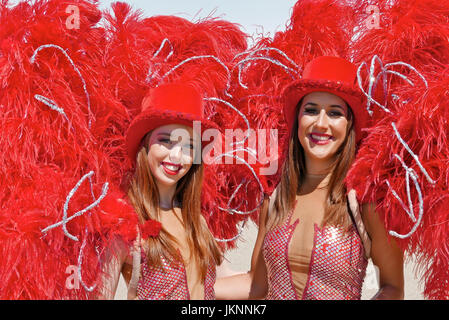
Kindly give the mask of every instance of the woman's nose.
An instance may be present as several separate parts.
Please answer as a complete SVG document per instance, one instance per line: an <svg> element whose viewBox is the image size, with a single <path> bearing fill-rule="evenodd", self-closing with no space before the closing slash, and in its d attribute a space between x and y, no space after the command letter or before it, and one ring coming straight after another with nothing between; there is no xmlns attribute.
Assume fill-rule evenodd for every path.
<svg viewBox="0 0 449 320"><path fill-rule="evenodd" d="M327 129L328 125L328 117L326 113L326 110L322 109L319 114L316 123L316 127L320 129Z"/></svg>
<svg viewBox="0 0 449 320"><path fill-rule="evenodd" d="M170 149L169 159L174 163L179 164L181 163L182 155L183 149L182 151L182 146L179 144L175 145Z"/></svg>

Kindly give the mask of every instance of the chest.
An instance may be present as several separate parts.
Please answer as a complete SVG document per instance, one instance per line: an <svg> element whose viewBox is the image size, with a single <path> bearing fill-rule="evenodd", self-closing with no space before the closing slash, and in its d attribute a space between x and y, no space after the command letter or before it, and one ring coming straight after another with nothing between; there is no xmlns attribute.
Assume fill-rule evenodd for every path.
<svg viewBox="0 0 449 320"><path fill-rule="evenodd" d="M321 227L312 219L302 222L300 218L292 219L294 214L290 214L284 223L273 228L267 233L263 245L263 255L266 263L269 282L269 298L284 298L289 297L295 299L301 296L305 299L355 299L359 298L367 262L364 256L364 251L362 243L354 226L348 230L328 225ZM295 280L303 276L305 280L299 289L295 287ZM284 294L278 297L280 293Z"/></svg>
<svg viewBox="0 0 449 320"><path fill-rule="evenodd" d="M169 234L173 241L173 246L178 250L182 257L185 263L191 263L192 254L188 239L187 232L185 225L182 221L181 211L176 207L175 212L171 211L163 212L160 218L160 221L165 231Z"/></svg>

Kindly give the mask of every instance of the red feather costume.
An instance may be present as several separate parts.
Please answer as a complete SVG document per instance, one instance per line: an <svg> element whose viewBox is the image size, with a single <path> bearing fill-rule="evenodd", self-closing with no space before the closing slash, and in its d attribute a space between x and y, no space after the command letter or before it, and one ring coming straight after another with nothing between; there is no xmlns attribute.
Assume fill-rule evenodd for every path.
<svg viewBox="0 0 449 320"><path fill-rule="evenodd" d="M361 15L360 33L353 45L354 58L358 64L368 63L360 67L361 81L369 99L372 125L358 152L356 160L347 177L348 188L354 188L363 202L377 202L377 211L383 215L385 226L391 235L395 236L400 246L407 254L416 256L419 268L424 272L424 296L430 299L449 299L449 242L447 236L449 229L448 163L449 159L447 94L449 58L449 8L447 3L439 1L380 1L375 3L381 13L379 28L367 29L364 25L366 15ZM374 60L371 73L369 68Z"/></svg>
<svg viewBox="0 0 449 320"><path fill-rule="evenodd" d="M0 145L3 152L1 159L0 198L1 207L0 224L0 269L0 299L84 299L94 297L101 284L99 275L101 254L111 239L118 233L128 240L135 238L137 220L128 204L116 201L121 196L117 187L116 151L120 140L113 134L123 129L128 116L126 110L105 88L103 70L91 63L100 57L100 49L104 41L104 31L94 27L101 17L101 13L94 4L84 1L74 2L79 10L80 28L68 29L65 22L67 3L63 1L37 1L32 4L22 2L11 8L5 0L0 7L0 103L2 110L0 117Z"/></svg>
<svg viewBox="0 0 449 320"><path fill-rule="evenodd" d="M359 66L360 84L367 96L367 112L370 116L370 125L365 132L365 138L359 146L356 160L347 176L347 190L356 189L360 202L377 202L377 210L383 217L385 226L392 236L397 237L401 247L408 255L417 257L418 266L424 271L425 297L432 299L449 299L449 244L447 236L449 230L448 195L448 156L447 88L449 36L448 4L440 1L369 1L355 3L351 1L297 1L290 22L285 32L278 32L273 39L263 38L245 55L241 55L242 69L236 68L235 83L239 84L233 93L240 101L239 108L257 128L279 128L278 170L282 168L288 147L284 120L282 116L282 105L279 99L280 92L295 76L300 77L304 64L318 56L333 55L349 59ZM273 175L260 177L264 182L265 192L270 195L279 181L281 170ZM380 14L376 16L376 8Z"/></svg>
<svg viewBox="0 0 449 320"><path fill-rule="evenodd" d="M0 299L90 299L96 297L102 285L101 265L103 252L118 235L130 243L136 238L137 217L132 208L123 199L131 166L124 150L124 133L129 123L138 112L143 98L149 88L165 81L180 79L195 82L207 98L225 98L230 79L226 64L238 53L246 49L246 36L234 24L211 18L195 23L176 17L156 17L143 19L138 11L133 12L126 3L113 4L114 15L105 13L106 27L96 26L102 16L96 5L84 0L72 3L79 11L79 27L68 28L67 2L58 0L40 1L30 4L23 2L11 8L5 0L0 3L0 99L0 147L4 152L1 158L0 201L2 212L0 216L0 269ZM247 219L249 215L232 215L227 212L229 198L236 186L229 182L234 170L222 164L221 171L212 166L206 169L206 176L215 176L204 184L204 213L217 238L237 233L236 223ZM208 105L208 117L222 124L236 116L226 107L212 101ZM161 226L157 224L141 226L143 235L154 236Z"/></svg>
<svg viewBox="0 0 449 320"><path fill-rule="evenodd" d="M316 56L335 55L352 59L360 66L360 82L370 99L371 123L347 179L348 189L355 188L361 201L375 201L387 229L400 236L399 244L407 253L416 255L425 273L425 294L429 299L449 298L448 198L449 166L447 95L449 67L447 4L440 1L380 1L374 4L380 9L380 29L366 29L367 2L353 6L352 1L298 1L286 31L277 33L273 39L263 38L246 53L246 37L236 26L225 21L210 18L193 23L181 18L160 16L145 19L139 11L133 11L124 3L113 4L113 14L105 13L106 27L96 27L102 15L95 4L85 1L74 1L79 11L79 28L67 28L67 3L59 0L29 3L22 2L10 8L6 0L0 3L0 147L3 151L0 161L0 279L2 299L93 299L101 285L100 268L102 252L117 234L130 242L136 237L137 219L131 207L121 200L131 169L123 145L123 133L136 114L149 87L177 79L195 82L208 100L206 116L224 128L247 128L278 129L279 151L257 149L257 155L263 152L278 163L275 174L264 175L258 170L266 166L259 156L253 164L249 160L253 154L250 142L241 138L225 155L223 148L217 154L235 162L238 149L243 149L242 156L250 164L206 165L203 195L203 212L216 238L233 240L239 232L238 223L256 217L262 193L270 195L278 182L286 149L286 130L279 96L284 86L301 73L304 65ZM69 267L74 267L81 282L80 289L74 290ZM145 225L142 231L149 236L157 233L158 225ZM370 75L370 62L376 54L384 65L377 64ZM227 247L233 247L234 241L226 241ZM376 87L373 81L381 71Z"/></svg>

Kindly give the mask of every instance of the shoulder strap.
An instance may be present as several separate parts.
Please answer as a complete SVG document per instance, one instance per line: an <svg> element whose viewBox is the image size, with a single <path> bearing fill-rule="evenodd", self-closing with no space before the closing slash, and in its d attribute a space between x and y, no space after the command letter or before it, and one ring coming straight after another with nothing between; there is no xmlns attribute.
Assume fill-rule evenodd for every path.
<svg viewBox="0 0 449 320"><path fill-rule="evenodd" d="M348 198L349 207L351 211L357 229L363 244L365 253L365 257L368 259L370 258L371 244L371 240L366 230L361 216L360 209L356 196L356 191L353 189L351 189L348 194L347 198Z"/></svg>

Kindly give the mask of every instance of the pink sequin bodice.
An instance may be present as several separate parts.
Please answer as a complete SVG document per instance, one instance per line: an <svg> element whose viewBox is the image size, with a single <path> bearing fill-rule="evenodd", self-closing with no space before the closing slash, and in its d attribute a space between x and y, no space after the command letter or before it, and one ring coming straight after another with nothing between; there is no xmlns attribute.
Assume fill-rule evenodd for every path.
<svg viewBox="0 0 449 320"><path fill-rule="evenodd" d="M356 229L353 225L348 233L339 228L331 226L320 228L315 224L314 245L310 262L307 283L301 298L309 300L316 299L320 300L347 299L360 299L367 264L367 260L364 255L364 248ZM289 261L288 249L295 228L300 223L298 219L291 223L291 213L284 224L274 227L267 233L263 245L263 255L267 267L268 285L268 291L266 299L273 300L300 299L293 284Z"/></svg>
<svg viewBox="0 0 449 320"><path fill-rule="evenodd" d="M190 300L190 296L187 283L186 271L183 264L170 264L163 256L162 261L163 267L159 267L149 268L145 260L141 262L142 275L139 281L137 291L137 296L139 300ZM207 271L204 286L204 300L215 300L215 295L214 286L216 278L216 270L215 266L210 265Z"/></svg>

